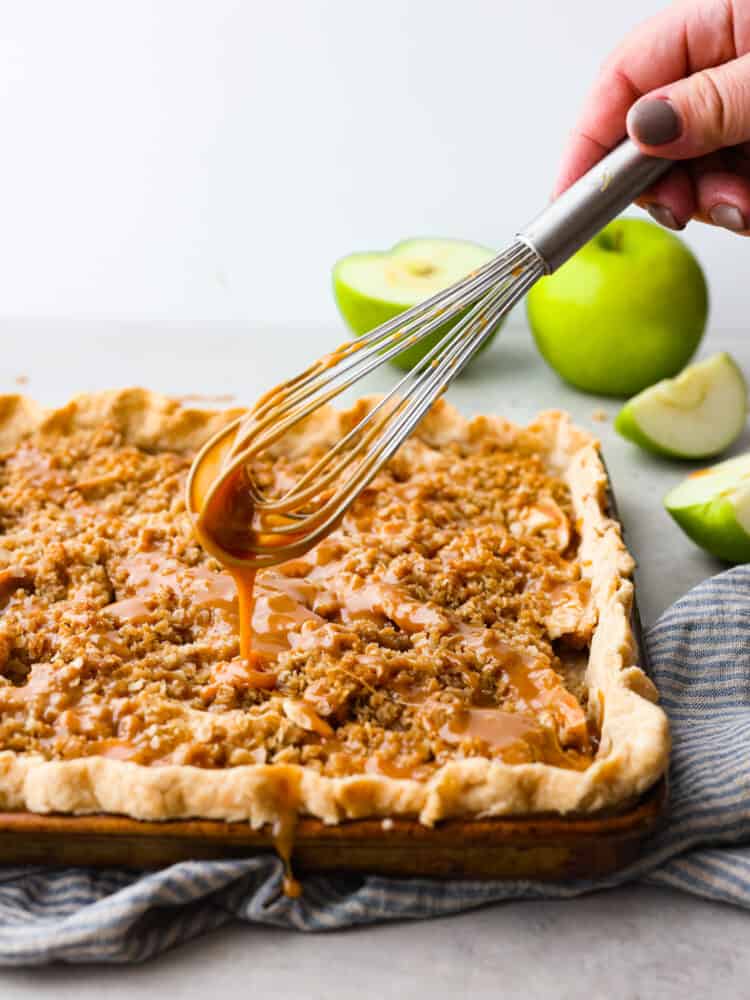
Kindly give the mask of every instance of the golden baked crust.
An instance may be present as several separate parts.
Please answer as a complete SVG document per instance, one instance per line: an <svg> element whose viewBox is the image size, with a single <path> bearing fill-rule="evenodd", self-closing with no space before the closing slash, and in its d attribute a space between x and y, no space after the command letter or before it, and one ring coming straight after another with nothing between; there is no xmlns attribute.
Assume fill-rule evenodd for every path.
<svg viewBox="0 0 750 1000"><path fill-rule="evenodd" d="M81 396L59 410L45 411L21 397L0 397L0 497L0 608L0 675L0 806L46 812L114 812L149 820L195 816L249 821L257 827L292 809L332 822L371 815L417 815L424 824L454 815L589 811L624 804L654 782L667 767L668 728L651 683L635 663L630 624L632 562L606 509L606 480L595 440L559 413L545 413L526 430L489 416L467 421L445 403L438 404L350 517L347 530L319 545L314 562L286 569L282 594L316 574L327 581L315 592L315 610L296 600L296 647L278 654L279 690L272 694L243 683L233 663L230 599L214 566L195 545L181 498L181 484L194 451L234 413L193 410L141 389ZM284 459L290 468L338 436L367 402L345 413L329 410L301 430ZM501 747L471 740L471 714L483 698L521 721L522 734ZM512 678L509 664L523 644L538 687L555 689L549 706L534 704L544 723L530 733ZM566 682L565 662L571 646L591 640L585 675ZM498 481L485 475L501 466L506 514L491 508ZM347 603L362 606L362 583L367 580L366 615L346 617ZM451 518L460 507L464 528L458 534ZM335 565L335 586L323 569ZM285 474L282 462L267 474Z"/></svg>

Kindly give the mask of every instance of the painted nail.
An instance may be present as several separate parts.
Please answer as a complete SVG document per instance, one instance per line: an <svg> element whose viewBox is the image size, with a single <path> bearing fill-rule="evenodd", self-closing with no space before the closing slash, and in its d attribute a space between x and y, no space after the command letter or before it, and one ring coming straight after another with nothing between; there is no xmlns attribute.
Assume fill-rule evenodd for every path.
<svg viewBox="0 0 750 1000"><path fill-rule="evenodd" d="M648 212L655 221L666 228L673 230L680 230L685 227L680 225L677 221L671 210L665 206L658 204L651 204L645 207Z"/></svg>
<svg viewBox="0 0 750 1000"><path fill-rule="evenodd" d="M727 229L734 232L743 231L748 228L745 220L739 209L732 205L724 203L716 204L710 211L709 215L712 222L716 225Z"/></svg>
<svg viewBox="0 0 750 1000"><path fill-rule="evenodd" d="M658 98L641 100L633 106L628 114L628 126L638 140L647 146L658 146L672 142L679 138L682 131L682 125L679 115L670 101Z"/></svg>

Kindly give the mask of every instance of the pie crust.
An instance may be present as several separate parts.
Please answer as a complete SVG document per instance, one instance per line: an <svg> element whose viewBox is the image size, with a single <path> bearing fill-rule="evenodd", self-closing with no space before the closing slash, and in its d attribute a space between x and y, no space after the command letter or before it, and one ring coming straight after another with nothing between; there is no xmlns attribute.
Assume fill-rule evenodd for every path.
<svg viewBox="0 0 750 1000"><path fill-rule="evenodd" d="M314 816L329 824L357 818L411 816L428 825L446 817L585 813L626 806L650 787L665 772L669 751L669 728L653 685L634 660L637 654L631 627L633 562L621 539L620 528L607 514L607 480L595 439L557 411L544 412L525 430L499 417L465 418L441 400L418 428L417 435L434 450L461 446L488 434L512 447L516 441L530 442L547 470L567 486L577 540L577 563L587 588L590 644L584 678L586 711L598 742L587 767L577 768L535 761L516 763L480 755L447 760L421 780L371 772L333 776L299 763L254 763L207 767L172 762L156 766L96 755L48 760L42 753L0 749L0 809L49 813L113 813L150 821L194 817L249 822L255 829L293 812ZM47 411L22 396L0 396L0 467L31 435L63 446L76 432L109 429L123 445L150 455L168 452L189 459L216 430L238 415L239 410L216 412L184 407L179 402L139 388L79 396L62 408ZM292 445L300 453L336 439L372 401L364 399L348 412L327 409L300 429ZM13 552L4 547L4 525L0 520L0 608L3 574L13 573ZM204 712L198 725L213 725L211 712ZM190 528L184 506L173 513ZM15 600L25 600L22 579ZM292 720L299 708L292 704L287 713ZM0 635L0 674L4 670Z"/></svg>

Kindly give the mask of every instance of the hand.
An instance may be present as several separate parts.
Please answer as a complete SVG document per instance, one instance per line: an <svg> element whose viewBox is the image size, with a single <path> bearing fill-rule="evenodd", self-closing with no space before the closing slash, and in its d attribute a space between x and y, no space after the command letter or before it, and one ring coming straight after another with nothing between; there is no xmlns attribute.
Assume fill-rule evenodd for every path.
<svg viewBox="0 0 750 1000"><path fill-rule="evenodd" d="M626 132L646 154L685 161L674 167L638 201L660 223L672 229L683 229L691 217L750 236L750 0L690 0L674 5L637 28L608 59L587 101L564 154L554 192L561 193L623 139Z"/></svg>

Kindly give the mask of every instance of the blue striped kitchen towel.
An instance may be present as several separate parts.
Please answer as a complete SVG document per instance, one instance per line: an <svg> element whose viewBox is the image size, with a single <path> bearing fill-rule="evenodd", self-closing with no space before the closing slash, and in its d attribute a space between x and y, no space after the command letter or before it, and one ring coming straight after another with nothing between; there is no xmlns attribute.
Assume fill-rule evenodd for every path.
<svg viewBox="0 0 750 1000"><path fill-rule="evenodd" d="M502 900L570 897L635 879L746 907L750 904L750 567L737 567L702 583L667 611L646 637L654 675L673 726L670 821L634 865L602 880L561 883L401 880L378 877L311 876L304 879L304 896L293 901L280 893L281 864L271 855L238 861L182 863L152 874L124 870L50 869L31 867L0 869L0 965L31 965L55 961L138 962L233 919L315 932L387 920L431 918Z"/></svg>

